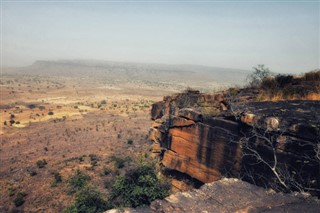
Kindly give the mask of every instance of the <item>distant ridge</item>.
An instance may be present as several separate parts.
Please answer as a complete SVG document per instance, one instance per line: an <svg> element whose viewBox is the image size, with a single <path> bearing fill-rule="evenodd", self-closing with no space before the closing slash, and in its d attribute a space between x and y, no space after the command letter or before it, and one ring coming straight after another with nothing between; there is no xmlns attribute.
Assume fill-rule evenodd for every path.
<svg viewBox="0 0 320 213"><path fill-rule="evenodd" d="M12 69L9 71L12 73L21 73L30 75L51 76L56 76L75 77L86 76L102 78L120 79L124 80L128 79L133 80L145 80L153 82L155 81L168 82L166 81L175 82L182 82L189 85L204 83L211 83L234 84L240 85L244 83L246 77L251 71L247 70L206 66L200 65L176 64L138 63L130 62L122 62L98 60L57 60L53 61L49 60L37 60L32 65L20 68Z"/></svg>

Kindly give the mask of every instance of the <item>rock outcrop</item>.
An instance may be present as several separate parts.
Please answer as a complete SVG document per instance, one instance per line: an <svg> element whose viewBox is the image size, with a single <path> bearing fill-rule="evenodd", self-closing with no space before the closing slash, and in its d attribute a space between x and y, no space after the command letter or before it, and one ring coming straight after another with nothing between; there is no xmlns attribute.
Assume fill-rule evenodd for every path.
<svg viewBox="0 0 320 213"><path fill-rule="evenodd" d="M218 181L203 185L200 189L195 189L185 192L179 192L171 195L163 200L156 200L148 207L133 209L128 208L123 210L117 210L115 209L107 211L106 213L118 213L122 212L131 213L155 213L180 212L197 213L202 212L219 213L226 212L249 213L256 213L263 212L276 213L281 212L300 213L302 212L315 213L319 211L320 205L319 201L311 197L305 197L305 195L296 193L288 194L277 193L272 190L267 190L237 179L229 179L225 178Z"/></svg>
<svg viewBox="0 0 320 213"><path fill-rule="evenodd" d="M320 195L320 101L292 101L270 102L237 102L231 103L224 94L216 95L210 95L202 94L196 91L189 91L172 97L165 97L163 101L153 104L151 116L154 121L150 130L150 139L155 142L153 152L159 156L164 167L173 170L186 174L204 183L215 181L225 177L237 177L257 185L270 187L283 191L308 191L313 194Z"/></svg>

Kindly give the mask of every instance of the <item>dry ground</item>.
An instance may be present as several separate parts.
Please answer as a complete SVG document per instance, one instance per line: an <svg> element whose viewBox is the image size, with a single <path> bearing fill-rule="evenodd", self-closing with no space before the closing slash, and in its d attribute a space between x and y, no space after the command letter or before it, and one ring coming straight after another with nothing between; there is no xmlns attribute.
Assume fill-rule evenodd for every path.
<svg viewBox="0 0 320 213"><path fill-rule="evenodd" d="M133 160L147 158L150 147L147 135L150 124L150 107L153 102L161 100L163 96L175 91L174 87L166 87L161 89L136 82L117 84L115 82L101 83L92 79L51 77L15 76L6 75L1 78L1 101L0 110L1 116L0 183L1 187L0 194L0 212L59 212L72 202L73 196L66 193L68 186L67 179L79 169L91 177L90 183L99 188L102 192L107 193L103 182L114 177L104 174L105 168L109 169L115 173L119 173L110 159L111 156L124 157L129 156ZM26 193L24 205L15 208L14 200L19 192ZM54 175L57 172L61 174L63 181L53 188ZM38 168L37 161L45 159L47 163L44 168ZM98 157L96 165L90 159L89 155ZM10 125L10 120L15 120L14 124ZM127 142L132 139L132 144Z"/></svg>

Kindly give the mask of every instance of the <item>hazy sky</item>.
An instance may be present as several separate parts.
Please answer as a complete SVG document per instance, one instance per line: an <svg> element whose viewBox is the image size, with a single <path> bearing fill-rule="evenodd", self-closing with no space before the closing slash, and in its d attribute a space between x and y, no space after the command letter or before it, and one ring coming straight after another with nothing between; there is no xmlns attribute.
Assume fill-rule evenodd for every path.
<svg viewBox="0 0 320 213"><path fill-rule="evenodd" d="M38 60L77 59L96 59L120 61L147 62L178 64L194 64L236 68L249 69L258 64L264 64L274 72L302 72L311 70L319 67L320 19L320 1L281 1L266 1L262 2L254 1L234 1L230 2L222 1L160 1L156 2L146 1L125 2L107 1L2 1L2 20L2 66L20 66L29 65Z"/></svg>

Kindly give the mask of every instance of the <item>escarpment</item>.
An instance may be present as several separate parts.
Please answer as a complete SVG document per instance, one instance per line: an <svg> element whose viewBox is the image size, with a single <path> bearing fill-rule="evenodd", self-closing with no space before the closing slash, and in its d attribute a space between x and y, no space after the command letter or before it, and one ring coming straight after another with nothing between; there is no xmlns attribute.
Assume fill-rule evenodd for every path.
<svg viewBox="0 0 320 213"><path fill-rule="evenodd" d="M150 131L150 139L154 142L153 153L159 156L162 164L165 168L186 174L204 183L215 181L225 177L236 177L259 186L269 187L282 191L307 191L315 195L320 196L320 101L290 101L268 102L251 102L250 96L243 96L237 100L233 100L226 94L210 95L201 93L197 91L189 91L170 97L166 97L160 102L153 104L151 115L153 122Z"/></svg>

